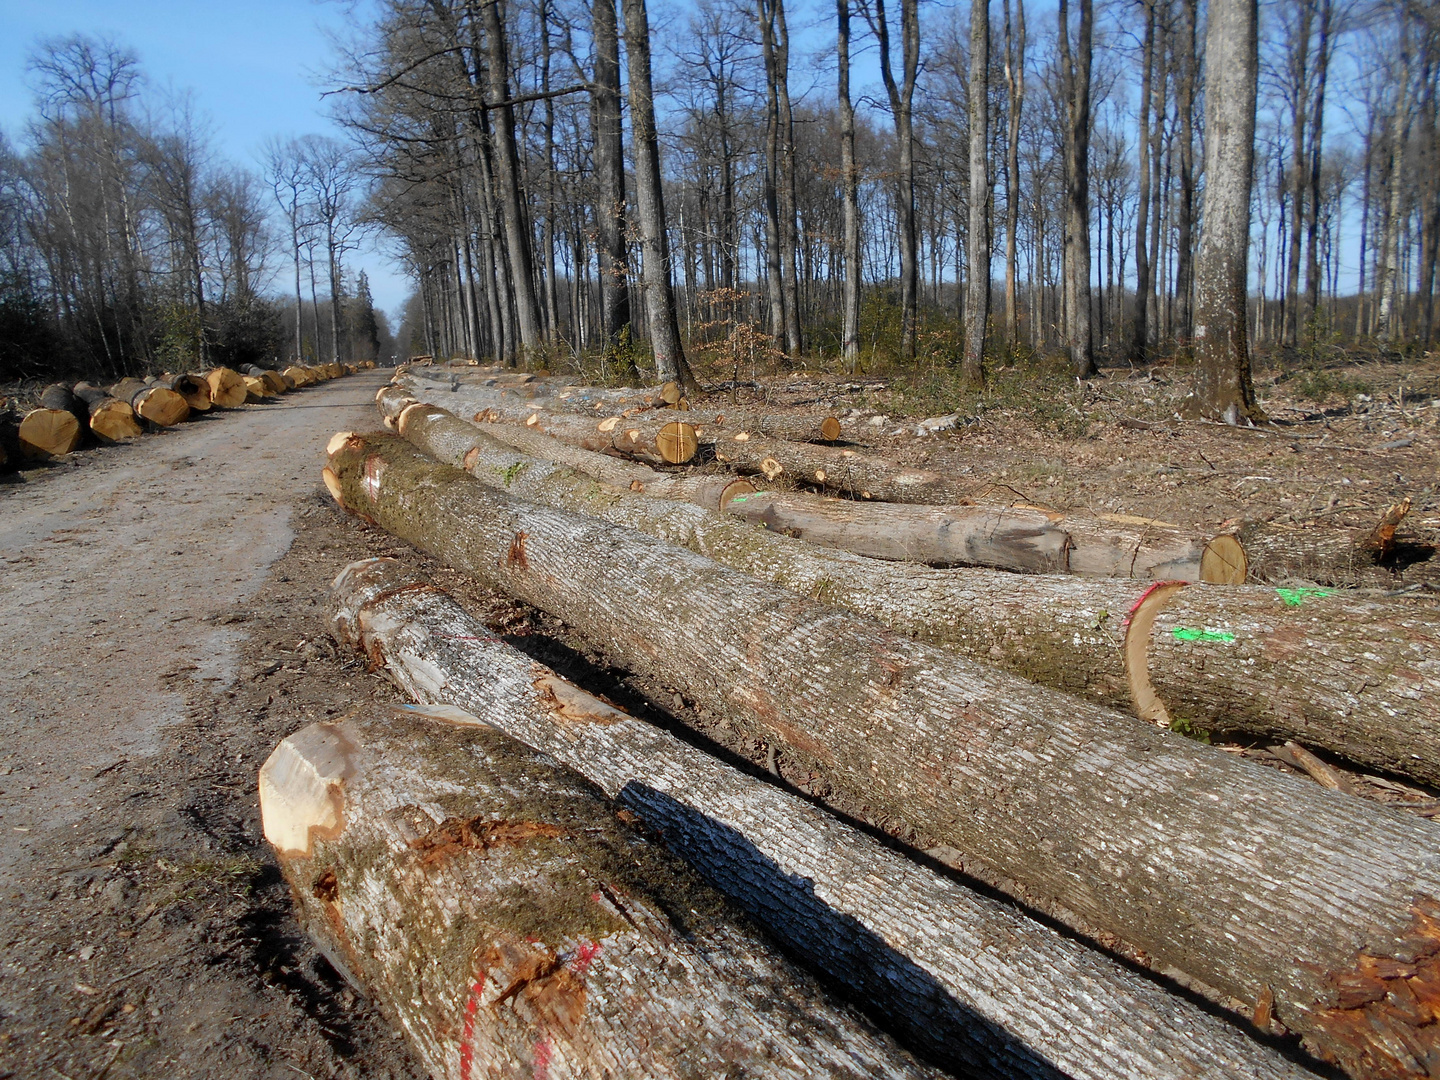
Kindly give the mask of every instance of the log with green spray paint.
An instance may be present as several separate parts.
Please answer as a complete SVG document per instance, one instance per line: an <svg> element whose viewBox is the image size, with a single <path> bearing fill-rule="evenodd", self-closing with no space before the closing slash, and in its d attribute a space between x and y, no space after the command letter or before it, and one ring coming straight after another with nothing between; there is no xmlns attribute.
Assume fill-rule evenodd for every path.
<svg viewBox="0 0 1440 1080"><path fill-rule="evenodd" d="M975 569L937 570L874 560L805 544L713 511L733 497L737 481L723 477L674 477L598 454L552 445L542 434L526 437L531 450L566 458L572 468L500 445L482 428L433 406L413 406L406 412L401 434L427 454L518 495L641 530L816 599L875 618L897 631L1102 704L1131 710L1154 722L1201 729L1242 731L1317 747L1370 767L1440 784L1440 602L1417 598L1370 599L1333 590L1163 585L1051 575L1033 576ZM1130 620L1124 614L1145 601Z"/></svg>

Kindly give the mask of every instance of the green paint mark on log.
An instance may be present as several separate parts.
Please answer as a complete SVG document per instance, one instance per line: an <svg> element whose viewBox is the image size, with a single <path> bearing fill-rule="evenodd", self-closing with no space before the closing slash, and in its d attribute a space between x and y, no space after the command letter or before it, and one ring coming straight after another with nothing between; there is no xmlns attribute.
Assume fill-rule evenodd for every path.
<svg viewBox="0 0 1440 1080"><path fill-rule="evenodd" d="M1176 640L1190 642L1232 642L1236 639L1233 633L1226 631L1217 631L1206 629L1178 627L1171 631Z"/></svg>
<svg viewBox="0 0 1440 1080"><path fill-rule="evenodd" d="M1275 591L1287 608L1299 606L1311 599L1322 598L1333 595L1334 590L1324 588L1308 587L1286 588L1277 587Z"/></svg>

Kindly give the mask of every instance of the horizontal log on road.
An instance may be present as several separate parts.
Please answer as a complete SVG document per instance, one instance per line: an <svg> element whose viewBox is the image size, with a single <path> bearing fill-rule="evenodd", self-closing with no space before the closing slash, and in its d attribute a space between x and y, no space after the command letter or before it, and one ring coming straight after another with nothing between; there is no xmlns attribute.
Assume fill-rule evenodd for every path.
<svg viewBox="0 0 1440 1080"><path fill-rule="evenodd" d="M129 404L111 396L108 391L88 383L82 382L74 386L75 396L86 404L88 427L99 440L107 443L124 442L138 437L143 433L143 429Z"/></svg>
<svg viewBox="0 0 1440 1080"><path fill-rule="evenodd" d="M751 777L549 675L538 676L536 663L497 639L447 595L394 559L351 563L335 581L332 629L419 702L459 706L561 760L627 806L808 965L849 987L889 1029L929 1059L962 1075L1032 1077L1062 1074L1079 1080L1308 1075L1224 1024L1101 955L1021 914L1012 906L975 892L906 858L778 787ZM542 709L520 707L542 683L548 689Z"/></svg>
<svg viewBox="0 0 1440 1080"><path fill-rule="evenodd" d="M1279 1019L1354 1074L1370 1056L1392 1053L1392 1035L1357 1026L1340 989L1373 957L1403 958L1422 912L1440 893L1437 827L1257 766L1128 718L891 633L878 624L805 599L643 534L493 492L390 435L349 438L329 460L344 505L437 557L559 617L599 643L622 664L674 687L772 745L872 816L903 822L929 846L949 844L1173 966L1247 1002L1272 997ZM1426 1026L1402 1005L1370 1004L1390 1024L1440 1055L1440 1025Z"/></svg>
<svg viewBox="0 0 1440 1080"><path fill-rule="evenodd" d="M376 1000L434 1077L591 1076L650 1078L739 1074L759 1080L940 1077L824 993L696 873L625 821L633 818L575 773L472 717L471 725L445 725L374 705L355 718L309 726L283 740L260 771L264 832L275 848L306 927L338 969ZM514 698L496 704L497 721L511 711L542 713L547 700L527 661L515 675Z"/></svg>
<svg viewBox="0 0 1440 1080"><path fill-rule="evenodd" d="M1329 590L1246 587L1182 590L1050 576L1035 578L979 570L935 571L895 566L815 548L753 529L742 522L655 501L672 498L712 510L731 506L741 495L721 477L665 477L629 463L569 448L569 457L593 470L586 475L495 444L490 435L522 430L508 425L472 426L433 406L416 403L401 414L401 434L423 452L488 484L533 500L641 530L798 592L877 619L897 631L1009 669L1022 677L1160 722L1294 739L1366 765L1440 785L1440 605L1428 600L1371 600ZM543 454L554 441L532 433L521 440ZM615 489L652 495L649 499L623 499Z"/></svg>
<svg viewBox="0 0 1440 1080"><path fill-rule="evenodd" d="M168 388L181 395L192 412L206 412L212 408L210 388L204 376L195 374L177 374L168 379Z"/></svg>

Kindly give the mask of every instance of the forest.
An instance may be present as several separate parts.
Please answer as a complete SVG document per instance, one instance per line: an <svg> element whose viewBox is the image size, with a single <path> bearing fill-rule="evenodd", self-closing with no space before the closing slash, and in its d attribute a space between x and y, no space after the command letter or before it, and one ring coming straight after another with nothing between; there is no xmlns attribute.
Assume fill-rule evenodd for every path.
<svg viewBox="0 0 1440 1080"><path fill-rule="evenodd" d="M348 138L274 138L252 168L218 161L186 103L145 101L138 62L119 45L80 38L44 44L31 59L37 111L20 148L2 147L4 365L13 373L98 365L119 374L178 364L426 354L577 368L597 377L787 362L870 370L943 370L974 386L996 362L1057 361L1084 379L1105 365L1191 357L1198 340L1208 195L1242 205L1243 224L1216 204L1213 233L1243 238L1249 270L1220 307L1244 310L1239 355L1309 361L1355 349L1433 346L1440 170L1437 142L1440 15L1420 1L1314 0L1261 4L1187 0L997 0L989 6L850 0L787 11L784 0L709 0L648 10L645 0L384 1L336 57L327 97ZM363 241L393 250L416 285L395 345L346 258ZM1222 147L1232 126L1211 116L1238 101L1254 133ZM1254 157L1239 194L1227 179L1241 151Z"/></svg>

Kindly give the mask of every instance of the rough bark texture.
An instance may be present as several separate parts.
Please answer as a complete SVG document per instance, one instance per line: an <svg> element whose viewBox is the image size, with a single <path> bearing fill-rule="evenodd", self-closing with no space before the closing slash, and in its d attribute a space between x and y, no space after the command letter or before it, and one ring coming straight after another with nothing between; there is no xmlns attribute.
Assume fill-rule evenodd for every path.
<svg viewBox="0 0 1440 1080"><path fill-rule="evenodd" d="M927 1057L964 1075L1098 1078L1301 1075L1228 1026L1004 904L928 870L775 786L753 779L682 741L574 689L545 709L523 708L536 666L497 641L450 598L393 560L369 560L350 565L336 580L334 630L418 701L460 706L554 756L636 812L680 853L808 964L853 988L890 1030Z"/></svg>
<svg viewBox="0 0 1440 1080"><path fill-rule="evenodd" d="M857 1018L835 1005L693 871L625 822L629 815L570 770L475 719L453 725L375 710L368 715L305 728L281 742L259 773L262 817L307 928L339 970L377 1001L435 1078L719 1075L732 1068L754 1077L924 1077L937 1075ZM542 716L555 709L570 688L516 653L510 666L511 711Z"/></svg>
<svg viewBox="0 0 1440 1080"><path fill-rule="evenodd" d="M1278 584L1294 578L1326 586L1353 587L1394 587L1397 583L1440 582L1440 553L1432 546L1397 541L1387 553L1369 543L1372 533L1332 528L1287 528L1270 524L1257 524L1241 528L1239 535L1248 555L1251 580Z"/></svg>
<svg viewBox="0 0 1440 1080"><path fill-rule="evenodd" d="M1205 184L1201 243L1195 259L1195 313L1194 346L1198 366L1192 411L1234 424L1263 416L1255 399L1248 346L1247 314L1252 172L1258 76L1258 0L1211 0L1206 41L1207 58Z"/></svg>
<svg viewBox="0 0 1440 1080"><path fill-rule="evenodd" d="M892 566L836 552L823 551L713 515L654 500L679 499L713 510L732 506L741 494L703 478L669 478L616 460L608 471L594 467L613 460L592 454L577 467L594 469L588 476L558 468L542 457L511 454L491 444L483 433L425 405L408 412L401 433L426 453L519 496L638 529L813 598L872 617L898 631L1015 672L1027 679L1151 718L1295 739L1367 765L1440 784L1440 660L1440 612L1432 601L1373 601L1323 590L1254 588L1168 588L1168 603L1155 611L1147 641L1130 629L1134 613L1157 592L1143 585L978 571L942 572ZM1147 679L1160 713L1144 710L1132 693L1137 675ZM626 499L593 483L592 476L615 488L654 497Z"/></svg>
<svg viewBox="0 0 1440 1080"><path fill-rule="evenodd" d="M675 686L762 740L779 743L800 767L934 844L949 844L1169 963L1244 1001L1273 997L1280 1020L1357 1075L1368 1055L1405 1055L1400 1035L1428 1054L1440 1027L1383 1001L1366 1006L1380 1027L1357 1024L1340 990L1368 957L1401 957L1409 948L1416 908L1440 894L1436 826L1321 789L900 636L868 620L802 598L640 533L491 492L453 468L432 462L394 436L350 438L329 460L344 505L449 563L557 616L606 646L623 664ZM1409 1075L1424 1075L1416 1053L1396 1064Z"/></svg>
<svg viewBox="0 0 1440 1080"><path fill-rule="evenodd" d="M626 211L618 25L614 0L594 0L592 7L592 34L595 58L592 114L596 192L595 218L597 234L598 273L601 293L601 325L607 347L613 352L628 335L631 319L626 242ZM634 374L631 360L627 374Z"/></svg>
<svg viewBox="0 0 1440 1080"><path fill-rule="evenodd" d="M966 243L969 263L969 278L965 309L965 340L961 376L972 386L982 385L984 380L983 362L988 328L991 279L991 207L992 181L988 164L990 35L988 0L972 0L970 16L969 113L969 231Z"/></svg>

